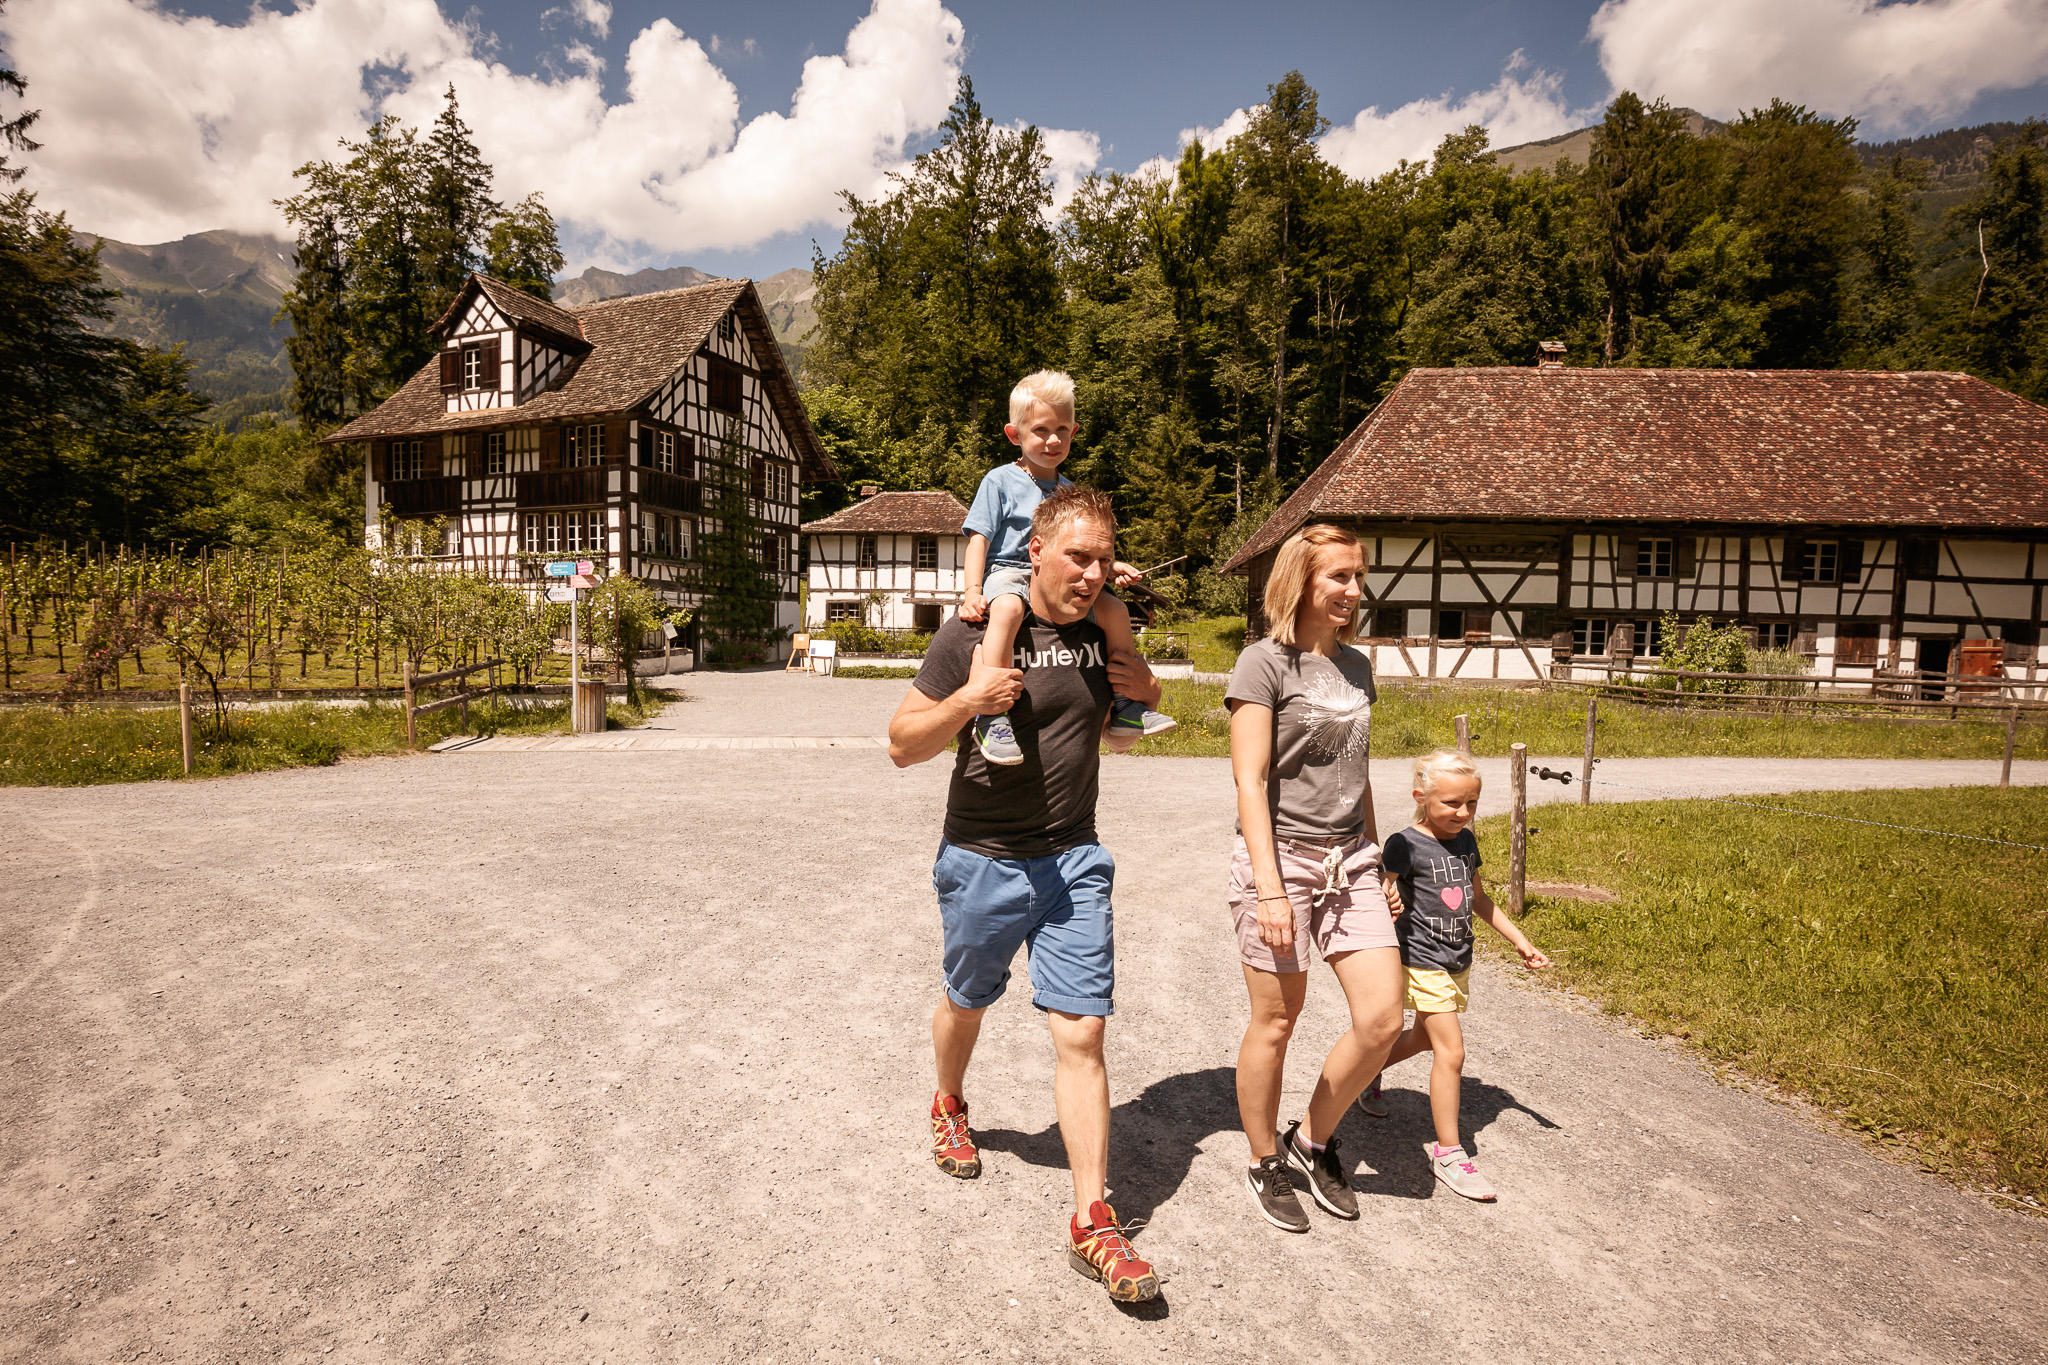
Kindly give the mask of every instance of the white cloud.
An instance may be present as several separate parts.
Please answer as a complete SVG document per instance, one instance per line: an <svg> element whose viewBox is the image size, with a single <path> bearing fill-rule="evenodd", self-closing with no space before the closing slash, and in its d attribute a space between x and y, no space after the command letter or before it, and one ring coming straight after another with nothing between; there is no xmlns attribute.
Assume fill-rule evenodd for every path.
<svg viewBox="0 0 2048 1365"><path fill-rule="evenodd" d="M1411 101L1384 113L1376 106L1365 108L1349 123L1333 127L1320 144L1324 157L1354 177L1369 178L1391 169L1402 160L1426 161L1444 137L1474 123L1488 127L1492 147L1512 146L1553 136L1581 127L1587 115L1570 110L1562 94L1562 75L1538 69L1524 74L1527 62L1519 51L1511 55L1498 81L1490 88L1455 98L1449 94Z"/></svg>
<svg viewBox="0 0 2048 1365"><path fill-rule="evenodd" d="M585 43L565 44L547 76L520 74L491 59L495 39L444 17L433 0L305 0L288 14L257 7L238 25L166 13L144 0L14 0L0 16L8 56L29 83L44 149L28 158L31 187L81 227L128 241L156 241L211 228L273 233L285 227L269 201L293 193L295 167L328 156L382 112L424 127L451 81L504 201L541 189L567 232L625 259L745 246L838 218L838 191L870 192L903 159L906 142L935 128L953 99L965 38L960 21L937 0L878 0L847 35L843 53L808 59L789 108L740 123L737 92L700 43L663 18L646 25L627 46L623 100L609 104L600 81L602 61ZM576 13L587 25L610 21L604 0L579 0Z"/></svg>
<svg viewBox="0 0 2048 1365"><path fill-rule="evenodd" d="M1050 164L1053 192L1049 215L1056 218L1064 212L1082 180L1099 168L1102 158L1101 140L1097 134L1082 130L1040 128L1040 133ZM1021 129L1026 125L1019 121L1013 127Z"/></svg>
<svg viewBox="0 0 2048 1365"><path fill-rule="evenodd" d="M1255 109L1263 106L1236 109L1217 126L1183 128L1178 135L1174 156L1155 156L1141 163L1131 174L1135 179L1169 181L1176 175L1179 157L1192 142L1200 141L1206 154L1216 152L1246 128Z"/></svg>
<svg viewBox="0 0 2048 1365"><path fill-rule="evenodd" d="M608 36L613 10L610 0L571 0L567 6L557 6L544 10L540 16L540 26L545 28L557 22L572 21L589 29L600 38Z"/></svg>
<svg viewBox="0 0 2048 1365"><path fill-rule="evenodd" d="M1628 89L1725 118L1780 97L1835 115L1854 114L1878 129L1906 130L1961 113L1986 92L2028 87L2048 77L2048 0L1803 0L1791 5L1779 0L1606 0L1590 21L1589 36L1598 46L1602 68L1616 90Z"/></svg>

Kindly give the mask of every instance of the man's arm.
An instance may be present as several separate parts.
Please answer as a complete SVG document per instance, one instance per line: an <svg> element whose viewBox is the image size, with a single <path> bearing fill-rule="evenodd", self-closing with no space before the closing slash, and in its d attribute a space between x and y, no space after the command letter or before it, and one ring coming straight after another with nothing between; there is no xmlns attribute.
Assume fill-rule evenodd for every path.
<svg viewBox="0 0 2048 1365"><path fill-rule="evenodd" d="M1163 687L1141 657L1128 662L1112 658L1106 664L1109 681L1117 694L1140 703L1147 707L1156 709L1163 693Z"/></svg>
<svg viewBox="0 0 2048 1365"><path fill-rule="evenodd" d="M948 742L976 715L1004 713L1022 692L1022 671L1014 669L997 669L977 659L972 663L967 683L944 699L933 699L915 687L910 688L889 726L889 755L898 768L922 763L944 751Z"/></svg>

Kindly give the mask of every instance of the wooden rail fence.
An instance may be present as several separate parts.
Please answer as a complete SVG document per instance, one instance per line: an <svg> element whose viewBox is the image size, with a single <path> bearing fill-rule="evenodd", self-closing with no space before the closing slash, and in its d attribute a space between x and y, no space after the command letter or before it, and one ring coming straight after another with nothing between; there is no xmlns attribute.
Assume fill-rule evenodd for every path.
<svg viewBox="0 0 2048 1365"><path fill-rule="evenodd" d="M466 729L469 721L468 705L470 701L484 698L500 688L497 672L503 661L496 658L430 674L413 675L410 663L403 666L404 681L403 704L408 747L417 747L416 717L458 705L461 709L461 722ZM481 670L490 670L491 676L486 686L424 703L416 701L417 691L461 681Z"/></svg>

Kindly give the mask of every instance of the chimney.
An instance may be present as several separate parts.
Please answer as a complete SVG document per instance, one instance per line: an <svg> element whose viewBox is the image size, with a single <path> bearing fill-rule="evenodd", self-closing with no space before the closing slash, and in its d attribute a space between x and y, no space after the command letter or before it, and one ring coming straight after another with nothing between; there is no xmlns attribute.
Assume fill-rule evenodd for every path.
<svg viewBox="0 0 2048 1365"><path fill-rule="evenodd" d="M859 496L863 499L871 498L877 495L881 491L878 485L862 485L859 489Z"/></svg>
<svg viewBox="0 0 2048 1365"><path fill-rule="evenodd" d="M1536 369L1564 368L1565 363L1566 346L1560 340L1546 340L1539 343Z"/></svg>

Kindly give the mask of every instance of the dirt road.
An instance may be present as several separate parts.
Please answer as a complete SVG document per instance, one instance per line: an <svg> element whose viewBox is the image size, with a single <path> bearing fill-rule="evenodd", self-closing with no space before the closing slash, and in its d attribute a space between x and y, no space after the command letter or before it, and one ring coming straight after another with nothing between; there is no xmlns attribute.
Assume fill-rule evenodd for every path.
<svg viewBox="0 0 2048 1365"><path fill-rule="evenodd" d="M1483 968L1471 1017L1466 1124L1503 1200L1477 1207L1431 1188L1421 1061L1392 1072L1389 1121L1346 1120L1366 1216L1288 1239L1248 1209L1230 1081L1242 993L1220 894L1230 812L1220 759L1107 763L1102 837L1119 858L1119 1009L1110 1031L1114 1199L1168 1279L1162 1303L1124 1312L1056 1255L1068 1189L1051 1112L1050 1050L1020 975L986 1027L970 1094L989 1169L973 1184L938 1175L923 1152L937 935L928 874L945 782L941 764L898 773L872 750L440 755L196 783L0 794L0 1359L423 1361L1121 1359L2040 1360L2048 1227L1869 1156L1786 1106L1716 1083L1681 1054ZM1333 983L1318 974L1286 1105L1293 1112L1342 1022Z"/></svg>

